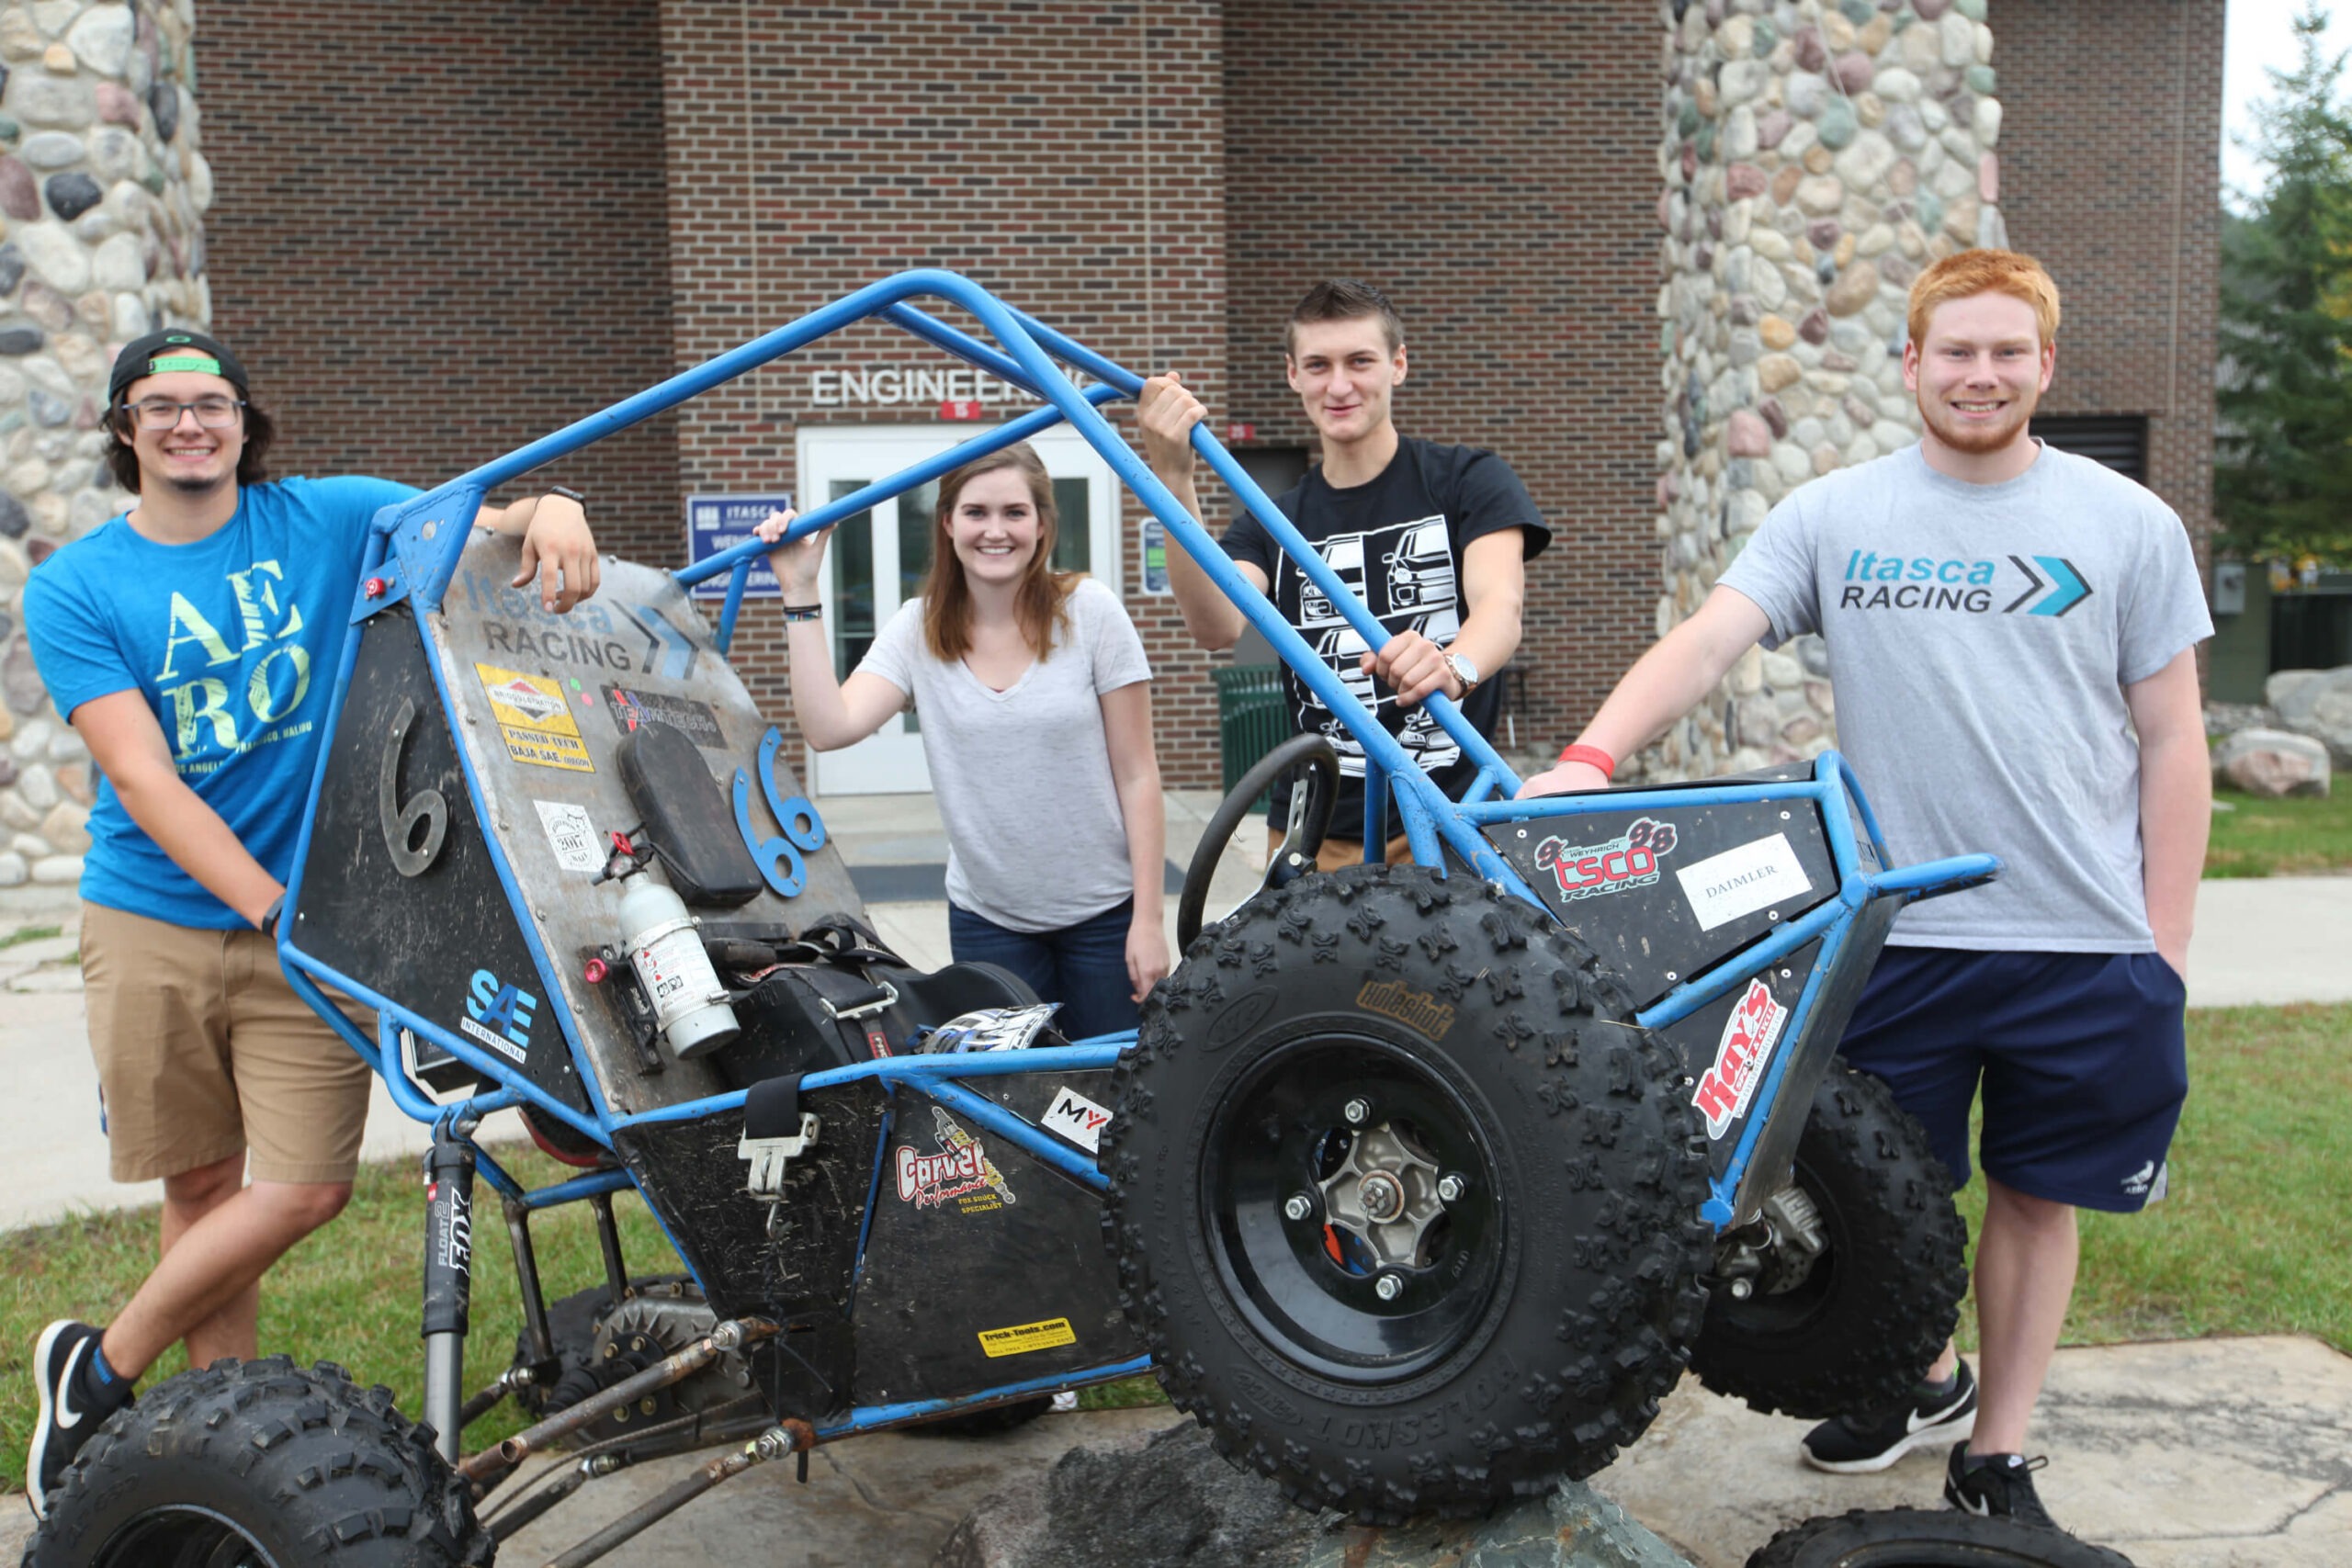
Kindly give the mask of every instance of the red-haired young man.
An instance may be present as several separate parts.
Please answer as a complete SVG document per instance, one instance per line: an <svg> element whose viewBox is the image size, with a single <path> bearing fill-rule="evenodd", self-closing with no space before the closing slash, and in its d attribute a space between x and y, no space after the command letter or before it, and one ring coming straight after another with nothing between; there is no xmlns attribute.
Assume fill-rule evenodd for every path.
<svg viewBox="0 0 2352 1568"><path fill-rule="evenodd" d="M2063 1324L2077 1265L2076 1208L2132 1212L2163 1192L2165 1155L2186 1090L2183 978L2210 813L2210 781L2193 649L2212 632L2188 536L2177 514L2138 484L2035 440L2028 423L2055 369L2056 286L2030 257L1972 250L1934 264L1913 285L1904 369L1926 427L1919 444L1811 482L1777 505L1700 608L1634 664L1557 767L1528 782L1522 795L1589 788L1703 697L1750 647L1820 632L1829 651L1840 739L1901 861L1991 851L2007 868L1995 886L1915 907L1901 915L1840 1047L1848 1061L1887 1080L1960 1183L1969 1176L1969 1104L1982 1084L1987 1204L1975 1265L1982 1393L1949 1346L1905 1406L1825 1422L1804 1440L1810 1462L1840 1472L1883 1469L1913 1446L1955 1438L1944 1490L1955 1506L2047 1523L2020 1450Z"/></svg>

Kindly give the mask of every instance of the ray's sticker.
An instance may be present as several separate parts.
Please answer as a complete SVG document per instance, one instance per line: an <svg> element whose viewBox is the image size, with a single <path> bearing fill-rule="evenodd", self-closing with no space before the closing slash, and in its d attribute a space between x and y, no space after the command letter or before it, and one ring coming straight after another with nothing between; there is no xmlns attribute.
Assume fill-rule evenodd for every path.
<svg viewBox="0 0 2352 1568"><path fill-rule="evenodd" d="M519 763L588 773L595 771L562 690L553 678L524 673L477 661L475 667L511 759Z"/></svg>
<svg viewBox="0 0 2352 1568"><path fill-rule="evenodd" d="M1704 1117L1711 1140L1720 1140L1748 1107L1780 1037L1789 1013L1761 980L1753 979L1727 1020L1715 1059L1695 1086L1693 1102Z"/></svg>

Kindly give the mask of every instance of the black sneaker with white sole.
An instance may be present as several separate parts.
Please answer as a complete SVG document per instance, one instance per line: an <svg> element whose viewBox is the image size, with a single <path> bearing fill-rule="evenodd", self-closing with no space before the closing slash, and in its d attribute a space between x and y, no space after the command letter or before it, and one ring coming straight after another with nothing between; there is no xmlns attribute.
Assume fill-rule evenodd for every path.
<svg viewBox="0 0 2352 1568"><path fill-rule="evenodd" d="M47 1496L62 1476L78 1449L113 1413L132 1400L130 1379L101 1389L88 1364L102 1337L102 1330L71 1319L51 1322L38 1339L32 1360L39 1402L37 1423L28 1451L26 1472L27 1496L36 1518L47 1519Z"/></svg>
<svg viewBox="0 0 2352 1568"><path fill-rule="evenodd" d="M2018 1454L1971 1455L1964 1441L1951 1450L1944 1490L1947 1502L1953 1507L1980 1517L2005 1517L2021 1524L2053 1529L2058 1528L2039 1499L2030 1475L2049 1463L2044 1456L2028 1460Z"/></svg>
<svg viewBox="0 0 2352 1568"><path fill-rule="evenodd" d="M1815 1468L1836 1473L1866 1473L1886 1469L1913 1448L1965 1438L1972 1434L1977 1408L1977 1385L1969 1366L1961 1361L1950 1390L1921 1390L1902 1406L1868 1416L1839 1416L1817 1425L1802 1441L1804 1459Z"/></svg>

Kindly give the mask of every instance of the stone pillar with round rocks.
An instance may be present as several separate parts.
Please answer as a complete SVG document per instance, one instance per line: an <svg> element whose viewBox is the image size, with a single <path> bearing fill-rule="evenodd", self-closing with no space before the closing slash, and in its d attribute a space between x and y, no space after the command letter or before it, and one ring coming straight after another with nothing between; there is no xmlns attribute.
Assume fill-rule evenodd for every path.
<svg viewBox="0 0 2352 1568"><path fill-rule="evenodd" d="M24 633L19 600L28 571L63 544L126 508L130 497L115 487L100 457L107 373L119 344L159 326L209 321L201 218L211 197L211 174L198 147L192 0L0 0L0 889L40 884L68 889L78 881L96 778L81 740L49 703Z"/></svg>
<svg viewBox="0 0 2352 1568"><path fill-rule="evenodd" d="M1693 613L1774 503L1806 480L1917 440L1918 416L1900 374L1907 288L1926 264L1970 245L2006 246L1995 147L2001 126L1985 0L1670 0L1661 153L1663 423L1657 491L1664 590L1657 606L1659 636ZM1821 639L1811 636L1776 651L1749 650L1721 686L1620 776L1669 779L1744 771L1812 756L1834 742L1834 700Z"/></svg>

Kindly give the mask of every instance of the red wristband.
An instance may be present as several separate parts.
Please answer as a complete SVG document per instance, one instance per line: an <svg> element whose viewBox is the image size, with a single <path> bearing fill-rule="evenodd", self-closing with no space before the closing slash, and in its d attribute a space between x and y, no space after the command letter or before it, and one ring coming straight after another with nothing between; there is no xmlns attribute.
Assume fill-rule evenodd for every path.
<svg viewBox="0 0 2352 1568"><path fill-rule="evenodd" d="M1571 744L1563 750L1557 760L1560 763L1578 762L1594 767L1606 777L1613 776L1616 761L1611 755L1596 747L1583 744Z"/></svg>

